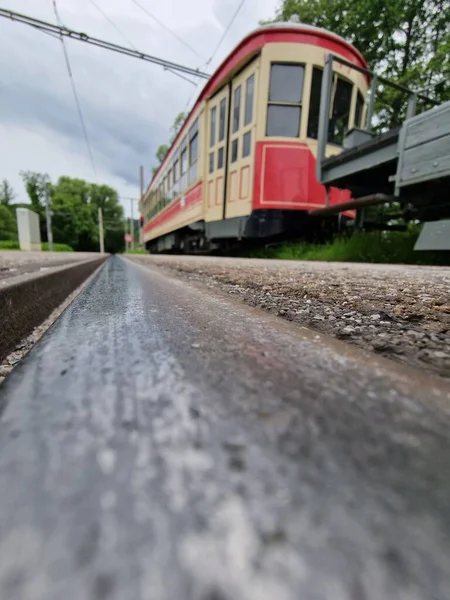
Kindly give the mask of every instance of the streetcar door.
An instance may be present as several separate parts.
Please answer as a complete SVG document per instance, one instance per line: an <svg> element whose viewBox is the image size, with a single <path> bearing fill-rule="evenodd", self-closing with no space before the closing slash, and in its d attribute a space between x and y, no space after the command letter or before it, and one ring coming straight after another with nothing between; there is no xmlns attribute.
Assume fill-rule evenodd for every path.
<svg viewBox="0 0 450 600"><path fill-rule="evenodd" d="M206 179L207 183L205 215L205 221L215 221L223 218L224 204L226 153L226 144L228 129L229 107L229 87L228 85L208 102L207 127Z"/></svg>
<svg viewBox="0 0 450 600"><path fill-rule="evenodd" d="M257 69L256 62L253 62L236 77L233 81L231 93L231 103L230 132L228 150L228 176L226 194L226 203L225 214L226 218L242 216L250 214L252 209L254 152L256 129L256 97L255 93L256 87Z"/></svg>

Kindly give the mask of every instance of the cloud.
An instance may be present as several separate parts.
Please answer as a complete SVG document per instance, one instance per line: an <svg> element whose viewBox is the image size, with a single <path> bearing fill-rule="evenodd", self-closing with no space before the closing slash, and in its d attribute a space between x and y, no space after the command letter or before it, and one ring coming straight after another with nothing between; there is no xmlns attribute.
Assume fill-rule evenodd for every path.
<svg viewBox="0 0 450 600"><path fill-rule="evenodd" d="M191 84L156 66L77 42L69 39L67 45L73 73L97 169L98 181L114 186L122 196L138 196L137 177L139 163L144 165L147 180L150 175L157 147L168 140L170 126L177 113L186 109L188 100L199 93L203 83L195 90ZM0 179L8 178L24 198L18 173L22 169L33 169L48 172L54 180L62 175L76 176L93 181L94 177L76 110L60 42L56 39L19 24L0 18ZM175 32L195 53L155 21L139 10L132 0L93 0L137 48L154 55L195 68L202 67L210 56L236 8L238 1L224 0L170 0L157 4L144 0L137 0ZM59 14L64 25L121 45L127 45L126 41L100 13L91 0L58 0ZM246 33L257 26L258 20L274 13L277 0L247 0L220 48L210 68L214 68ZM3 0L3 7L55 23L51 2L37 3L33 0Z"/></svg>

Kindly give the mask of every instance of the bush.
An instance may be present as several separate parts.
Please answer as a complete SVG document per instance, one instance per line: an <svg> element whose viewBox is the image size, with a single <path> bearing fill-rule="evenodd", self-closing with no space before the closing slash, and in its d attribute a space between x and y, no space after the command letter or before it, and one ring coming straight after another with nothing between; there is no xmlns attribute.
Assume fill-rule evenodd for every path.
<svg viewBox="0 0 450 600"><path fill-rule="evenodd" d="M0 250L20 250L19 242L15 240L0 240ZM72 247L66 244L54 243L53 252L72 252L74 251ZM48 251L48 243L44 242L41 246L43 251Z"/></svg>
<svg viewBox="0 0 450 600"><path fill-rule="evenodd" d="M19 242L15 240L0 240L0 250L18 250L20 249L19 244Z"/></svg>
<svg viewBox="0 0 450 600"><path fill-rule="evenodd" d="M53 246L53 251L56 252L73 252L74 250L70 245L61 243L54 243ZM45 251L49 251L49 246L48 242L43 242L42 245L42 250Z"/></svg>
<svg viewBox="0 0 450 600"><path fill-rule="evenodd" d="M337 237L333 241L323 245L311 244L303 242L293 242L251 253L255 257L275 258L279 259L354 262L411 264L434 265L450 265L450 252L432 252L414 251L414 246L418 233L417 229L405 232L355 232L351 237Z"/></svg>

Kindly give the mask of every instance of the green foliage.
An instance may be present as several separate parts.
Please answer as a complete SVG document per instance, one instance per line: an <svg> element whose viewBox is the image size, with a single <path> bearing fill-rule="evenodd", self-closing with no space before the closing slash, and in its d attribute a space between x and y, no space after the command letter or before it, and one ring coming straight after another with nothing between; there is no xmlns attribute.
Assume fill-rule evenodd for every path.
<svg viewBox="0 0 450 600"><path fill-rule="evenodd" d="M34 172L27 171L21 173L31 204L26 206L39 214L40 220L41 238L46 243L45 195L48 189L52 214L52 227L54 240L67 245L77 251L97 251L99 247L98 208L102 209L104 226L105 248L106 252L118 252L123 249L124 240L123 210L116 191L107 185L92 184L83 180L67 177L60 177L56 184L52 184L48 175Z"/></svg>
<svg viewBox="0 0 450 600"><path fill-rule="evenodd" d="M20 250L20 246L18 240L0 240L0 250ZM66 244L54 243L53 246L53 252L72 252L74 251L72 247ZM42 245L42 251L49 251L49 246L47 242L43 242Z"/></svg>
<svg viewBox="0 0 450 600"><path fill-rule="evenodd" d="M16 240L0 240L0 250L20 250L19 242Z"/></svg>
<svg viewBox="0 0 450 600"><path fill-rule="evenodd" d="M123 210L116 191L108 186L104 185L91 184L83 180L66 177L61 177L56 184L51 186L51 209L53 213L52 224L54 239L65 242L78 251L97 251L99 246L98 213L98 208L102 208L104 226L105 242L105 251L110 252L117 252L123 248L123 237L124 233L123 220Z"/></svg>
<svg viewBox="0 0 450 600"><path fill-rule="evenodd" d="M27 194L30 199L32 207L32 210L37 211L45 204L45 194L50 182L50 178L48 174L43 174L31 171L21 171L20 174L23 180Z"/></svg>
<svg viewBox="0 0 450 600"><path fill-rule="evenodd" d="M70 245L62 243L54 243L53 246L53 252L73 252L74 250ZM45 251L49 251L49 246L48 242L44 242L43 244L42 242L42 250Z"/></svg>
<svg viewBox="0 0 450 600"><path fill-rule="evenodd" d="M126 254L134 254L145 255L148 253L145 249L139 248L135 248L137 249L127 251Z"/></svg>
<svg viewBox="0 0 450 600"><path fill-rule="evenodd" d="M173 124L171 128L171 132L170 143L173 143L183 124L187 116L185 112L180 112L176 117Z"/></svg>
<svg viewBox="0 0 450 600"><path fill-rule="evenodd" d="M427 89L427 95L441 102L450 98L450 18L450 0L385 0L381 2L373 0L283 0L274 21L287 21L294 15L298 16L301 22L325 28L345 38L361 51L373 70L391 80L417 90ZM394 126L398 124L405 113L407 101L404 95L390 88L382 89L377 104L377 115L381 125Z"/></svg>
<svg viewBox="0 0 450 600"><path fill-rule="evenodd" d="M163 144L159 146L156 153L156 158L158 159L159 163L163 163L162 162L167 154L167 153L169 150L169 146L165 144Z"/></svg>
<svg viewBox="0 0 450 600"><path fill-rule="evenodd" d="M440 252L417 252L413 249L418 233L417 229L406 232L373 232L369 233L355 232L351 237L337 237L331 242L323 245L311 244L304 242L288 243L261 250L251 252L250 256L257 258L273 258L291 260L331 261L350 262L417 264L426 264L446 265L450 264L450 253Z"/></svg>
<svg viewBox="0 0 450 600"><path fill-rule="evenodd" d="M181 128L187 116L185 112L180 112L176 117L170 130L170 144L172 144ZM157 159L159 164L161 164L170 149L170 145L163 144L158 147L155 155ZM154 166L152 169L152 175L154 176L158 169L159 168Z"/></svg>
<svg viewBox="0 0 450 600"><path fill-rule="evenodd" d="M17 228L15 216L13 214L8 205L2 203L0 206L0 240L13 240L17 238Z"/></svg>
<svg viewBox="0 0 450 600"><path fill-rule="evenodd" d="M0 204L7 206L9 206L15 197L16 195L14 191L7 180L5 178L0 185Z"/></svg>

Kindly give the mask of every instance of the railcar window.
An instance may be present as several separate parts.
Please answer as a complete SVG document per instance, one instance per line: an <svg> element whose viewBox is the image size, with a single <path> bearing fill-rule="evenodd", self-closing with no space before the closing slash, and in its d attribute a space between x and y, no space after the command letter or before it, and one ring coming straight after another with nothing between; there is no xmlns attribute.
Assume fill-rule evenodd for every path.
<svg viewBox="0 0 450 600"><path fill-rule="evenodd" d="M348 125L350 112L352 89L352 84L337 77L335 88L334 100L330 122L329 137L329 142L342 145L346 133L348 129Z"/></svg>
<svg viewBox="0 0 450 600"><path fill-rule="evenodd" d="M233 134L239 129L240 119L241 92L241 86L238 86L234 92L234 96L233 119Z"/></svg>
<svg viewBox="0 0 450 600"><path fill-rule="evenodd" d="M220 149L219 147L218 154L217 167L218 169L223 168L224 164L224 149L222 146Z"/></svg>
<svg viewBox="0 0 450 600"><path fill-rule="evenodd" d="M269 137L298 137L300 132L301 109L304 75L304 66L296 64L283 64L273 63L271 67L268 110L267 117L266 135Z"/></svg>
<svg viewBox="0 0 450 600"><path fill-rule="evenodd" d="M266 135L270 137L299 137L300 125L301 109L300 107L285 105L274 105L268 105L267 128Z"/></svg>
<svg viewBox="0 0 450 600"><path fill-rule="evenodd" d="M179 189L179 183L178 185L179 177L179 160L177 159L174 164L173 173L174 186L173 187L173 198L174 198L178 195Z"/></svg>
<svg viewBox="0 0 450 600"><path fill-rule="evenodd" d="M211 108L210 117L210 147L214 146L216 138L216 107Z"/></svg>
<svg viewBox="0 0 450 600"><path fill-rule="evenodd" d="M360 91L358 89L356 101L355 116L355 127L362 127L362 118L364 103L364 98Z"/></svg>
<svg viewBox="0 0 450 600"><path fill-rule="evenodd" d="M272 64L271 68L270 81L269 100L272 102L295 103L301 103L303 86L304 70L304 66L300 65L286 64Z"/></svg>
<svg viewBox="0 0 450 600"><path fill-rule="evenodd" d="M244 120L244 126L245 126L251 123L253 119L253 109L254 87L254 75L252 75L247 79L246 86L245 113Z"/></svg>
<svg viewBox="0 0 450 600"><path fill-rule="evenodd" d="M214 152L211 152L209 155L209 173L212 173L214 170Z"/></svg>
<svg viewBox="0 0 450 600"><path fill-rule="evenodd" d="M193 183L197 177L197 172L198 150L198 134L196 133L191 140L190 145L189 164L190 162L189 177L189 184Z"/></svg>
<svg viewBox="0 0 450 600"><path fill-rule="evenodd" d="M236 162L236 161L238 157L238 139L234 139L232 143L231 154L231 163Z"/></svg>
<svg viewBox="0 0 450 600"><path fill-rule="evenodd" d="M310 103L308 121L307 136L317 140L318 134L319 116L322 80L322 70L314 66L312 75L311 90Z"/></svg>
<svg viewBox="0 0 450 600"><path fill-rule="evenodd" d="M243 137L243 144L242 157L246 157L246 156L250 155L251 143L251 133L250 131L246 133L245 133Z"/></svg>
<svg viewBox="0 0 450 600"><path fill-rule="evenodd" d="M226 98L225 98L221 100L220 104L219 125L219 134L218 141L220 142L224 140L225 134L226 109Z"/></svg>
<svg viewBox="0 0 450 600"><path fill-rule="evenodd" d="M187 175L186 177L187 169L187 148L186 148L182 151L181 156L181 185L180 192L182 192L186 189L187 181Z"/></svg>

